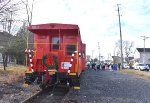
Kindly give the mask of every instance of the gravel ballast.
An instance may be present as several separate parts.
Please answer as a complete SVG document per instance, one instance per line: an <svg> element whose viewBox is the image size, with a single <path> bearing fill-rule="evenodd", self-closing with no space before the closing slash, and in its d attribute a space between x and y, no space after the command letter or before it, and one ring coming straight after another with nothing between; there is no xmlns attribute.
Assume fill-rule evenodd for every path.
<svg viewBox="0 0 150 103"><path fill-rule="evenodd" d="M137 76L134 76L129 74L117 72L109 71L97 71L89 69L82 74L81 79L81 90L79 91L72 90L69 92L64 100L64 103L105 103L150 103L150 97L149 99L150 93L150 80L146 79L143 79Z"/></svg>
<svg viewBox="0 0 150 103"><path fill-rule="evenodd" d="M96 71L91 69L87 69L81 76L81 88L79 91L71 89L67 95L65 97L62 102L63 103L150 103L150 97L149 99L150 93L150 80L148 79L143 79L140 77L129 74L118 72L109 71L105 71L99 70L101 71ZM18 81L9 83L4 81L0 81L0 103L21 103L21 102L40 90L39 86L33 85L29 85L31 86L25 87L23 85L23 79ZM5 75L7 79L7 75L1 74L0 73L1 77L5 77Z"/></svg>

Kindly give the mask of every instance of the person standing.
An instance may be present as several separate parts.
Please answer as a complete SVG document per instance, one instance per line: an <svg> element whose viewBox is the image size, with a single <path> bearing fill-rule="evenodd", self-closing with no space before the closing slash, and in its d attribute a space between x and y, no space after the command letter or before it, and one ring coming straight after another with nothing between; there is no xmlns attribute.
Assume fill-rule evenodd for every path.
<svg viewBox="0 0 150 103"><path fill-rule="evenodd" d="M118 65L119 71L121 67L121 63L118 63Z"/></svg>
<svg viewBox="0 0 150 103"><path fill-rule="evenodd" d="M87 64L87 68L90 69L90 64Z"/></svg>
<svg viewBox="0 0 150 103"><path fill-rule="evenodd" d="M97 70L100 70L100 64L97 65Z"/></svg>
<svg viewBox="0 0 150 103"><path fill-rule="evenodd" d="M102 70L105 70L105 64L102 65Z"/></svg>
<svg viewBox="0 0 150 103"><path fill-rule="evenodd" d="M109 70L112 71L113 69L113 64L109 64Z"/></svg>
<svg viewBox="0 0 150 103"><path fill-rule="evenodd" d="M113 72L113 64L111 64L111 68Z"/></svg>
<svg viewBox="0 0 150 103"><path fill-rule="evenodd" d="M94 63L94 70L96 71L97 70L96 65L96 63Z"/></svg>
<svg viewBox="0 0 150 103"><path fill-rule="evenodd" d="M94 63L92 63L92 69L96 70L96 66L95 68L96 64Z"/></svg>

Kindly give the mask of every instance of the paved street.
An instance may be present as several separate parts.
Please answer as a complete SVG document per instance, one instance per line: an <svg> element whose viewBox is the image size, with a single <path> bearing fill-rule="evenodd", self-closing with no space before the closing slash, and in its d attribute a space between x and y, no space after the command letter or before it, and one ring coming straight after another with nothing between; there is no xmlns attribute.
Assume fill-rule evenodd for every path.
<svg viewBox="0 0 150 103"><path fill-rule="evenodd" d="M79 103L83 103L87 102L94 103L150 103L150 80L143 79L139 77L127 74L117 72L115 73L111 71L95 71L90 69L84 72L81 78L81 90L77 92L75 91L70 91L70 94L69 92L68 97L69 101L75 101Z"/></svg>

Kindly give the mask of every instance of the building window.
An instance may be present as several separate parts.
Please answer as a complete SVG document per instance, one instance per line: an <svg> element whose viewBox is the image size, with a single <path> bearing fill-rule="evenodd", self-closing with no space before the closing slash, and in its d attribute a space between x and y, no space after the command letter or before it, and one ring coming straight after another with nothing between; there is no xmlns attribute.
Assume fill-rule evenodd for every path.
<svg viewBox="0 0 150 103"><path fill-rule="evenodd" d="M53 37L52 40L52 49L55 50L59 50L59 38L57 37Z"/></svg>
<svg viewBox="0 0 150 103"><path fill-rule="evenodd" d="M76 46L74 45L67 45L66 48L66 54L68 55L72 55L73 52L76 51Z"/></svg>

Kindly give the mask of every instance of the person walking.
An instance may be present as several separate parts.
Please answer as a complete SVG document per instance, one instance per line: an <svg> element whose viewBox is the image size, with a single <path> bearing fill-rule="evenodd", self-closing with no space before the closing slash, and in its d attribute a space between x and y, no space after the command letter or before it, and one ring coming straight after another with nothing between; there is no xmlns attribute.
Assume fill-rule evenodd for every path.
<svg viewBox="0 0 150 103"><path fill-rule="evenodd" d="M115 74L117 69L117 64L114 63L113 66L113 70Z"/></svg>
<svg viewBox="0 0 150 103"><path fill-rule="evenodd" d="M108 71L108 64L106 62L105 66L105 70Z"/></svg>

